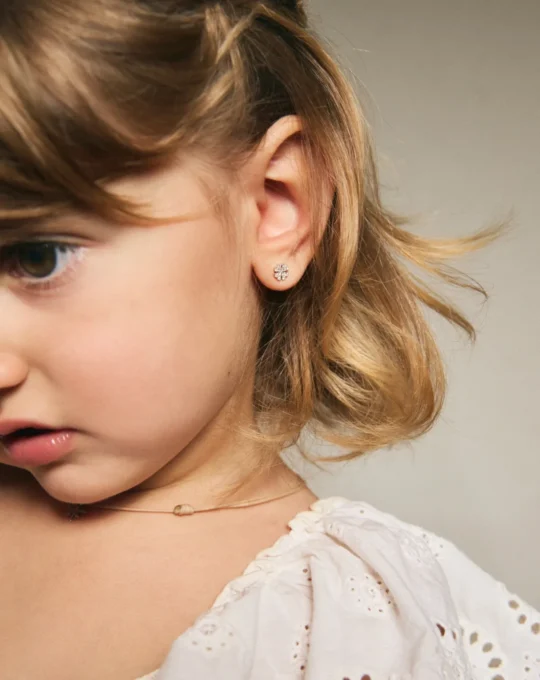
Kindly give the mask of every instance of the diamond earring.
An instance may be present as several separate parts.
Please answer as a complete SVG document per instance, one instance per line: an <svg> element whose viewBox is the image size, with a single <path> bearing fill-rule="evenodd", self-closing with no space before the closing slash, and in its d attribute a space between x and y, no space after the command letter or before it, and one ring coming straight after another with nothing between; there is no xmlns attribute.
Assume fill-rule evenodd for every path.
<svg viewBox="0 0 540 680"><path fill-rule="evenodd" d="M289 267L285 264L279 264L274 267L274 276L278 281L282 281L288 278L289 274Z"/></svg>

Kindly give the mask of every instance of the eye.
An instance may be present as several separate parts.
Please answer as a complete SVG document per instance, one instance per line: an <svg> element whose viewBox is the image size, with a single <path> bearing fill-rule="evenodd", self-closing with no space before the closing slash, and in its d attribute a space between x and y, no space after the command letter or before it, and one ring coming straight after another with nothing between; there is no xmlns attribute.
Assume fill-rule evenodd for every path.
<svg viewBox="0 0 540 680"><path fill-rule="evenodd" d="M0 269L10 276L20 281L23 287L29 289L49 289L61 285L70 276L85 253L86 249L82 247L62 242L28 241L11 244L1 249L0 256Z"/></svg>

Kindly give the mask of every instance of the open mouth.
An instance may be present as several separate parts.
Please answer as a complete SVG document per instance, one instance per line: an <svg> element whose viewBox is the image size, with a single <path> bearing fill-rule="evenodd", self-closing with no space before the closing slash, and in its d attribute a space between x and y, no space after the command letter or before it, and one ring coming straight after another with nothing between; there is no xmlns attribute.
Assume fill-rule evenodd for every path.
<svg viewBox="0 0 540 680"><path fill-rule="evenodd" d="M53 430L42 428L44 429L30 428L22 428L0 438L4 444L9 444L15 441L22 439L27 439L47 433L52 432Z"/></svg>

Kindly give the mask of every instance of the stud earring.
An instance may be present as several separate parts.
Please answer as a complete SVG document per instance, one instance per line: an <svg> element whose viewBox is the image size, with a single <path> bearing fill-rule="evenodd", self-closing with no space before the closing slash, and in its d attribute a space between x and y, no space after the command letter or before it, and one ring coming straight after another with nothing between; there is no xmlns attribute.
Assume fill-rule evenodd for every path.
<svg viewBox="0 0 540 680"><path fill-rule="evenodd" d="M283 281L288 278L289 274L289 269L288 265L284 264L279 264L274 267L274 277L279 281Z"/></svg>

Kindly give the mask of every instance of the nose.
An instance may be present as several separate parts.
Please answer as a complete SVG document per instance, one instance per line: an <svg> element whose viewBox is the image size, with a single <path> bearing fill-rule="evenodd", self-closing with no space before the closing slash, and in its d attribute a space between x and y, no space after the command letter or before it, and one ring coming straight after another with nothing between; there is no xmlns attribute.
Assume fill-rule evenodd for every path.
<svg viewBox="0 0 540 680"><path fill-rule="evenodd" d="M24 381L28 373L28 366L21 358L14 354L0 351L0 390L12 388Z"/></svg>

